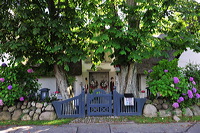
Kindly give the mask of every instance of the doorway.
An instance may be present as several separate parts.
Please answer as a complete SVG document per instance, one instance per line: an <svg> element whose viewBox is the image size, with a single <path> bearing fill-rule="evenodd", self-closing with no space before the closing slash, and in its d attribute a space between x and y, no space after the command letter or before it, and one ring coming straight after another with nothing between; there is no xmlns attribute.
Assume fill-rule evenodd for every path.
<svg viewBox="0 0 200 133"><path fill-rule="evenodd" d="M95 89L100 88L107 91L109 87L109 72L89 72L89 82L90 90L94 90Z"/></svg>

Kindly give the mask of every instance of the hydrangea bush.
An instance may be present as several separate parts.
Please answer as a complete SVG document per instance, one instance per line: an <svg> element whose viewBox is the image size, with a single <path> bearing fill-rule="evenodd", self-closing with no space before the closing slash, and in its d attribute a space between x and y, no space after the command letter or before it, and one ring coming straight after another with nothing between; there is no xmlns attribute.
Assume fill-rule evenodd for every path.
<svg viewBox="0 0 200 133"><path fill-rule="evenodd" d="M12 66L8 67L7 64L3 63L0 67L0 106L4 105L8 105L9 106L15 104L16 101L23 101L31 97L36 93L40 86L37 81L37 78L33 70L33 69L27 67L22 64L18 64L17 66Z"/></svg>
<svg viewBox="0 0 200 133"><path fill-rule="evenodd" d="M161 60L158 65L154 66L151 70L144 72L148 75L147 78L147 83L152 94L155 96L158 94L163 97L167 99L173 103L172 106L175 108L182 107L186 107L195 104L200 97L200 95L197 90L196 87L196 83L194 77L188 77L182 73L182 69L178 67L178 61L179 60L175 59L171 61L165 60Z"/></svg>

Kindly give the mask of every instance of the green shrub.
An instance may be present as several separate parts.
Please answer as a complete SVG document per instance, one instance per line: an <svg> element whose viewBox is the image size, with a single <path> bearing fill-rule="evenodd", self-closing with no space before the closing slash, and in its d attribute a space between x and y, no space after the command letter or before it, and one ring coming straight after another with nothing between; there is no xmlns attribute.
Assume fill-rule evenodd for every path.
<svg viewBox="0 0 200 133"><path fill-rule="evenodd" d="M187 77L193 77L196 82L198 90L199 88L200 90L200 65L199 64L195 64L189 63L183 68L182 72L183 70L183 72L186 76Z"/></svg>
<svg viewBox="0 0 200 133"><path fill-rule="evenodd" d="M165 60L161 60L158 65L154 66L151 70L144 72L148 75L147 78L147 83L152 94L155 96L158 94L163 97L167 99L173 103L172 107L177 108L180 106L183 107L187 107L197 103L200 96L197 91L196 87L196 83L191 74L191 77L187 77L187 76L183 74L182 69L178 67L178 60L176 59L171 61Z"/></svg>
<svg viewBox="0 0 200 133"><path fill-rule="evenodd" d="M32 69L22 64L18 64L17 66L12 66L8 67L4 62L1 67L0 65L0 87L0 105L8 105L8 106L12 105L17 101L23 101L29 98L29 97L33 97L39 88L39 84L38 84L36 75L35 74Z"/></svg>

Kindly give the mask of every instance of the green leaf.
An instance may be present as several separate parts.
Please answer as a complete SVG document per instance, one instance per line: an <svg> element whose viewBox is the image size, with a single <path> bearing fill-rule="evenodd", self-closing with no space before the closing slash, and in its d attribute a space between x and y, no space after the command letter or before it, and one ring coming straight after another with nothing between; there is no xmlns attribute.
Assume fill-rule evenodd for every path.
<svg viewBox="0 0 200 133"><path fill-rule="evenodd" d="M104 51L104 50L103 46L101 46L94 52L97 53L103 53Z"/></svg>
<svg viewBox="0 0 200 133"><path fill-rule="evenodd" d="M126 55L126 51L125 50L121 50L119 54L122 55Z"/></svg>
<svg viewBox="0 0 200 133"><path fill-rule="evenodd" d="M66 71L69 71L69 66L67 65L65 65L64 68Z"/></svg>
<svg viewBox="0 0 200 133"><path fill-rule="evenodd" d="M35 35L39 33L40 31L40 29L38 28L34 28L33 31L34 36Z"/></svg>
<svg viewBox="0 0 200 133"><path fill-rule="evenodd" d="M101 37L102 40L109 40L109 38L107 34L103 34Z"/></svg>
<svg viewBox="0 0 200 133"><path fill-rule="evenodd" d="M71 59L72 62L75 63L77 62L79 58L77 56L73 56Z"/></svg>

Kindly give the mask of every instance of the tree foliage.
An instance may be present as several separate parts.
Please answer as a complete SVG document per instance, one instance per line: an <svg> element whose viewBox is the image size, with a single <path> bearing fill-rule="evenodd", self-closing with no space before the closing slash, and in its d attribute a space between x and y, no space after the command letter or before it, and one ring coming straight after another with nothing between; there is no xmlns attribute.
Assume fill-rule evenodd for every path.
<svg viewBox="0 0 200 133"><path fill-rule="evenodd" d="M38 63L44 62L48 62L48 64L61 64L68 62L76 62L80 60L85 58L87 47L87 39L90 34L85 25L86 21L86 18L84 18L84 9L88 7L86 7L86 3L81 0L76 1L72 0L49 0L45 1L37 0L20 0L18 1L12 0L1 1L0 17L1 15L1 35L0 33L1 40L1 53L8 53L18 61L22 61L27 60L33 64ZM65 69L68 70L68 66L65 64Z"/></svg>
<svg viewBox="0 0 200 133"><path fill-rule="evenodd" d="M9 53L15 62L27 61L31 65L44 62L48 65L54 65L55 73L57 80L61 77L64 77L57 83L64 83L61 87L64 93L67 86L64 82L66 79L65 70L69 70L68 62L76 62L82 59L85 59L87 55L92 55L93 62L97 62L101 61L104 53L109 52L114 59L113 64L118 64L127 66L134 62L139 62L143 59L155 56L167 56L166 51L173 49L177 50L176 54L180 54L186 47L190 47L200 52L199 43L199 7L198 3L192 0L171 0L169 1L163 0L91 0L9 0L0 1L0 39L0 53ZM154 37L162 33L166 37Z"/></svg>
<svg viewBox="0 0 200 133"><path fill-rule="evenodd" d="M169 1L161 0L156 0L146 1L140 0L114 1L106 1L99 6L103 8L103 10L100 10L98 15L95 14L91 22L90 26L93 32L96 33L92 39L96 42L96 47L99 46L95 52L96 55L100 55L105 52L110 52L113 54L110 56L115 57L114 64L122 64L126 65L131 62L135 62L140 61L145 58L149 58L155 56L167 56L167 53L163 51L165 51L173 49L177 50L176 55L180 54L186 47L190 47L199 52L199 34L200 36L199 27L199 7L198 3L194 1L174 0ZM163 35L159 37L154 37L159 35Z"/></svg>

